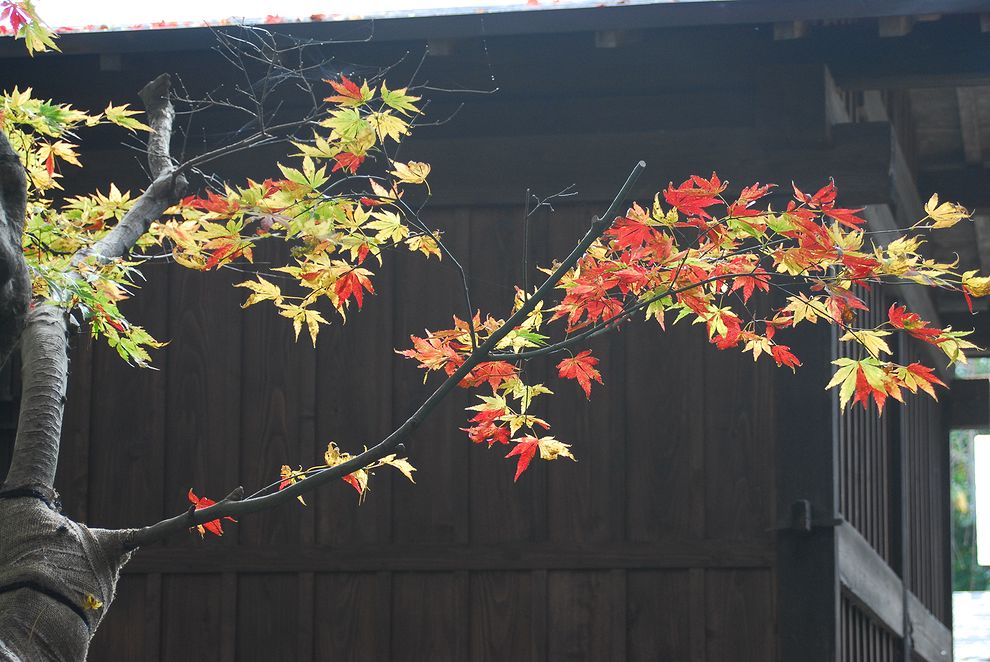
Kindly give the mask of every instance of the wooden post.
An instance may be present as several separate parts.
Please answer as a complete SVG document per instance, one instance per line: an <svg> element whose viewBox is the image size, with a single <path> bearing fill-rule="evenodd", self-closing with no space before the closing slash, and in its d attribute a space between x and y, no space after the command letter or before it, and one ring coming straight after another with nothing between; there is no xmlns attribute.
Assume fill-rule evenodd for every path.
<svg viewBox="0 0 990 662"><path fill-rule="evenodd" d="M828 382L830 362L835 350L836 334L816 327L796 329L792 345L804 364L798 376L781 372L776 375L777 475L777 567L778 659L811 662L834 662L838 659L840 603L835 530L833 526L838 508L837 434L835 397L824 394L821 387Z"/></svg>

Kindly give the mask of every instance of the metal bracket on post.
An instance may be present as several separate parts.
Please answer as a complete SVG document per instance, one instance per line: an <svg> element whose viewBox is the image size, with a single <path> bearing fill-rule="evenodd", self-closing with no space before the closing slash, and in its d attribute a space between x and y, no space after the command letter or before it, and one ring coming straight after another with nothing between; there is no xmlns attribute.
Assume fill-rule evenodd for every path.
<svg viewBox="0 0 990 662"><path fill-rule="evenodd" d="M844 521L841 517L821 518L815 519L811 502L806 499L798 499L791 504L790 518L785 522L771 528L770 531L791 531L799 533L811 533L814 528L834 528Z"/></svg>

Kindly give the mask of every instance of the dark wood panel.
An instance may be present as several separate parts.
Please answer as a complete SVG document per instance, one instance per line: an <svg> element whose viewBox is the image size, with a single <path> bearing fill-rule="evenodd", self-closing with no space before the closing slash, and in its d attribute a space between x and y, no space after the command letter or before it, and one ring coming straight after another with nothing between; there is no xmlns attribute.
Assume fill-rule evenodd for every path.
<svg viewBox="0 0 990 662"><path fill-rule="evenodd" d="M352 660L357 662L389 659L389 631L382 627L388 620L381 617L390 613L391 603L382 601L381 578L377 573L335 573L317 575L315 591L315 641L314 656L316 660Z"/></svg>
<svg viewBox="0 0 990 662"><path fill-rule="evenodd" d="M116 596L106 617L100 626L90 646L88 659L96 662L107 661L148 659L145 654L145 576L129 576L121 579L117 586Z"/></svg>
<svg viewBox="0 0 990 662"><path fill-rule="evenodd" d="M544 494L537 492L539 480L531 480L543 463L535 460L531 469L517 482L513 482L515 458L504 459L511 446L498 445L490 449L470 444L465 435L459 437L455 431L452 443L466 443L470 446L469 465L471 541L475 543L493 543L532 540L539 511L546 508ZM511 314L516 285L523 286L523 207L508 206L502 207L472 209L470 216L470 254L468 268L473 305L480 310L483 317L488 314L503 319ZM524 365L523 379L530 383L544 381L545 360L537 359ZM545 400L548 396L534 398L532 414L546 418ZM532 253L532 264L541 263L546 246L538 246ZM483 395L486 388L472 395L473 405L480 401L474 395ZM465 412L465 420L473 416L475 412Z"/></svg>
<svg viewBox="0 0 990 662"><path fill-rule="evenodd" d="M162 660L201 660L205 662L222 662L221 650L223 646L221 625L224 604L221 578L219 574L205 576L201 575L169 575L162 578Z"/></svg>
<svg viewBox="0 0 990 662"><path fill-rule="evenodd" d="M396 542L466 542L468 537L467 468L469 452L485 452L474 448L459 429L470 417L464 409L472 399L463 389L455 389L417 430L407 444L407 452L417 471L417 484L396 480L393 484L393 535ZM422 336L425 329L450 328L453 313L464 319L465 309L459 275L451 266L424 268L421 255L400 254L395 255L396 269L394 335L398 350L411 347L410 334ZM425 386L422 373L412 361L396 355L393 359L395 367L393 402L393 419L398 423L405 420L439 384L444 375L431 375ZM458 256L468 255L469 215L466 211L434 211L423 216L427 224L444 232L446 245Z"/></svg>
<svg viewBox="0 0 990 662"><path fill-rule="evenodd" d="M630 571L627 576L627 649L629 661L690 660L690 634L689 611L683 607L689 602L689 573L685 571Z"/></svg>
<svg viewBox="0 0 990 662"><path fill-rule="evenodd" d="M617 543L586 545L549 543L468 545L448 544L411 544L335 549L281 544L254 548L245 546L229 549L208 543L196 550L157 548L141 549L124 569L125 573L159 571L212 573L227 570L234 572L268 572L274 568L286 572L316 571L321 572L387 570L442 570L549 569L737 567L771 567L775 549L770 541L724 540L689 540L664 541L653 543Z"/></svg>
<svg viewBox="0 0 990 662"><path fill-rule="evenodd" d="M377 295L367 297L360 311L352 306L345 324L331 311L325 317L333 323L321 331L317 350L316 417L316 462L331 441L351 452L357 452L385 437L393 428L392 374L395 361L392 357L393 348L405 341L393 338L393 309L395 305L394 252L386 252L381 269L372 259L369 268L378 275L372 278ZM369 482L370 490L361 506L357 506L357 493L344 483L305 497L316 511L317 543L335 546L362 543L387 543L391 533L391 492L393 480L400 479L392 469L380 469Z"/></svg>
<svg viewBox="0 0 990 662"><path fill-rule="evenodd" d="M298 595L298 585L294 577L284 574L259 575L244 575L238 578L237 595L237 636L236 659L240 662L268 662L281 659L296 659L299 647L297 634L299 630Z"/></svg>
<svg viewBox="0 0 990 662"><path fill-rule="evenodd" d="M727 570L710 570L705 573L707 631L707 659L730 662L762 662L775 659L775 648L772 629L765 626L775 620L772 595L773 591L771 573L767 571Z"/></svg>
<svg viewBox="0 0 990 662"><path fill-rule="evenodd" d="M313 444L315 377L315 352L304 328L297 342L294 337L291 321L276 314L263 303L243 311L243 339L241 393L241 480L249 492L278 480L281 464L296 465L320 461L323 452L317 454ZM241 544L263 545L279 542L312 540L312 508L304 508L297 502L247 518L239 524ZM287 251L282 247L267 247L255 255L256 262L286 263ZM346 486L342 481L339 490Z"/></svg>
<svg viewBox="0 0 990 662"><path fill-rule="evenodd" d="M468 620L467 597L468 585L466 573L397 573L393 576L392 595L392 660L399 662L406 660L413 662L432 660L439 662L464 660L467 656L468 646Z"/></svg>
<svg viewBox="0 0 990 662"><path fill-rule="evenodd" d="M712 351L706 342L703 328L683 322L662 331L656 323L637 321L622 332L627 346L625 361L627 436L627 475L626 512L629 540L654 541L703 536L704 532L705 477L703 463L704 427L698 423L703 419L705 371L701 367L704 353Z"/></svg>
<svg viewBox="0 0 990 662"><path fill-rule="evenodd" d="M592 661L612 659L613 637L624 637L624 633L611 631L610 625L612 611L625 609L625 602L618 604L613 603L609 572L600 571L567 572L557 571L548 573L548 659L555 661L587 660Z"/></svg>
<svg viewBox="0 0 990 662"><path fill-rule="evenodd" d="M165 448L166 406L169 376L166 371L135 368L128 365L102 339L94 343L92 395L93 407L90 420L89 483L88 515L90 524L107 527L127 527L155 522L163 516L163 471ZM168 284L164 264L154 264L145 269L146 280L135 299L121 303L121 309L133 323L144 326L156 339L168 339ZM170 515L189 506L183 494L171 496L168 510ZM153 360L156 366L167 366L170 347L154 351Z"/></svg>
<svg viewBox="0 0 990 662"><path fill-rule="evenodd" d="M774 428L773 363L766 359L754 365L751 357L734 352L720 352L710 345L704 354L705 384L704 426L705 448L706 529L709 536L735 538L765 538L773 523L773 446L767 441L775 438Z"/></svg>
<svg viewBox="0 0 990 662"><path fill-rule="evenodd" d="M244 298L244 291L235 289L232 284L248 279L248 275L229 276L233 272L199 273L175 266L169 269L169 348L167 374L169 380L165 436L167 447L164 466L165 499L171 512L187 507L185 499L190 487L199 496L208 496L216 500L230 492L241 480L239 455L241 407L242 322L239 304ZM239 526L227 526L224 540L226 544L236 544ZM197 540L189 536L170 539L165 544L197 544Z"/></svg>
<svg viewBox="0 0 990 662"><path fill-rule="evenodd" d="M470 659L479 662L484 661L499 662L505 660L525 660L531 653L534 640L533 631L534 625L532 615L535 607L531 587L531 573L521 572L474 572L470 578Z"/></svg>

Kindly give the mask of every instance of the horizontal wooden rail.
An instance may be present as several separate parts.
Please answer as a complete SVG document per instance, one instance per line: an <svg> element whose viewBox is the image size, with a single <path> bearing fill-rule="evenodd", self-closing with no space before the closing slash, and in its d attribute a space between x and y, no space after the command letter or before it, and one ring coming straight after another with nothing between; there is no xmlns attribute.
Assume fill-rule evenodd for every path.
<svg viewBox="0 0 990 662"><path fill-rule="evenodd" d="M378 546L343 549L314 546L241 547L204 544L196 547L154 548L138 551L134 559L123 570L127 573L179 572L192 573L351 572L387 570L411 571L605 569L716 568L769 568L773 565L774 551L773 542L712 540L649 544L637 543L588 546L569 546L558 543L541 543L510 545L408 545L384 543Z"/></svg>
<svg viewBox="0 0 990 662"><path fill-rule="evenodd" d="M854 527L847 522L843 522L836 528L837 542L837 561L840 581L844 592L869 615L899 637L904 637L904 624L909 622L913 653L927 662L943 662L951 659L952 641L951 631L933 615L929 612L913 593L907 593L908 619L904 617L905 600L902 581Z"/></svg>

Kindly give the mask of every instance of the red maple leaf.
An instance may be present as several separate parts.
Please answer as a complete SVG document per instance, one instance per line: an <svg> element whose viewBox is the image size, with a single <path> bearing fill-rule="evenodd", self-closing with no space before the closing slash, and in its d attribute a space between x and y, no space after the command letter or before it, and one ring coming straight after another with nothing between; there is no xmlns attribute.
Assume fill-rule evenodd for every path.
<svg viewBox="0 0 990 662"><path fill-rule="evenodd" d="M213 250L203 269L204 271L212 269L217 266L220 262L226 258L231 258L235 257L237 245L232 241L225 241L218 244Z"/></svg>
<svg viewBox="0 0 990 662"><path fill-rule="evenodd" d="M905 306L899 306L895 303L891 305L888 311L888 317L893 327L907 331L911 336L931 344L938 344L945 341L941 329L928 327L929 322L922 320L917 313L908 312Z"/></svg>
<svg viewBox="0 0 990 662"><path fill-rule="evenodd" d="M791 351L789 346L776 344L771 347L771 354L776 362L778 367L783 366L791 367L793 372L796 366L802 365L798 359Z"/></svg>
<svg viewBox="0 0 990 662"><path fill-rule="evenodd" d="M363 155L357 155L350 152L341 152L333 157L336 162L332 169L332 173L342 169L349 170L352 174L356 174L358 168L367 157Z"/></svg>
<svg viewBox="0 0 990 662"><path fill-rule="evenodd" d="M617 252L625 248L638 248L647 243L652 241L656 231L648 225L627 217L621 217L616 220L614 224L606 233L616 238L612 248Z"/></svg>
<svg viewBox="0 0 990 662"><path fill-rule="evenodd" d="M0 3L1 10L0 11L0 22L5 21L9 21L13 33L16 34L22 26L28 25L30 18L19 3L7 0Z"/></svg>
<svg viewBox="0 0 990 662"><path fill-rule="evenodd" d="M202 537L206 530L218 536L223 536L222 524L220 519L215 519L196 526L196 528ZM197 497L190 487L187 497L194 506L195 510L199 510L216 504L215 501L206 497ZM237 521L233 518L228 516L223 518L235 522Z"/></svg>
<svg viewBox="0 0 990 662"><path fill-rule="evenodd" d="M517 442L515 447L505 456L506 458L518 456L518 459L514 482L517 481L520 476L528 467L539 447L539 439L531 436L525 436Z"/></svg>
<svg viewBox="0 0 990 662"><path fill-rule="evenodd" d="M334 289L341 303L345 302L349 297L353 295L360 310L363 304L363 289L374 295L375 291L371 281L361 270L355 269L342 275L334 284Z"/></svg>
<svg viewBox="0 0 990 662"><path fill-rule="evenodd" d="M599 360L591 355L591 350L584 350L574 357L562 360L557 366L560 378L576 379L588 398L590 400L591 386L592 379L603 385L600 373L594 366L598 364Z"/></svg>
<svg viewBox="0 0 990 662"><path fill-rule="evenodd" d="M888 394L885 390L872 386L864 373L862 366L857 369L854 403L860 402L864 409L868 409L868 405L871 394L872 395L881 414Z"/></svg>
<svg viewBox="0 0 990 662"><path fill-rule="evenodd" d="M465 376L460 382L460 386L464 388L478 387L487 381L493 390L499 387L502 383L516 374L516 368L511 364L504 361L490 361L480 363Z"/></svg>
<svg viewBox="0 0 990 662"><path fill-rule="evenodd" d="M325 79L325 82L331 85L338 94L324 99L326 101L344 103L351 103L362 100L362 96L360 87L341 73L341 78L340 82L330 79Z"/></svg>

